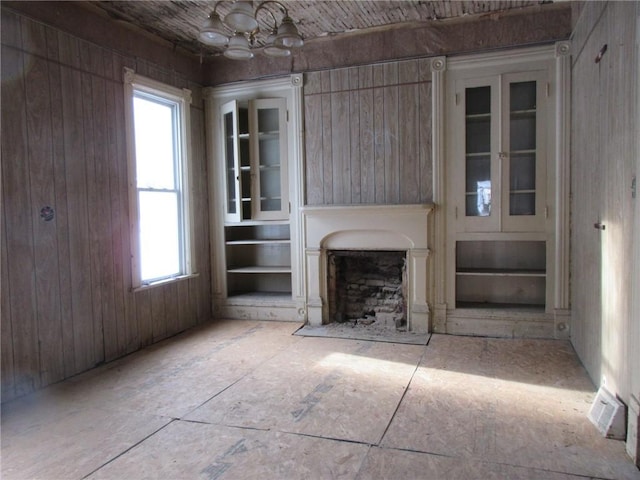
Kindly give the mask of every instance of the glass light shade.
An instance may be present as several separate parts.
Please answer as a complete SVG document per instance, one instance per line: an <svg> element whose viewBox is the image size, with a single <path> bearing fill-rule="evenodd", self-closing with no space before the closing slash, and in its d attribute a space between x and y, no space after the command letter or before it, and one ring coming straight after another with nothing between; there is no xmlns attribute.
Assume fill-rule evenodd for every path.
<svg viewBox="0 0 640 480"><path fill-rule="evenodd" d="M283 18L282 23L278 29L278 33L273 44L287 48L294 48L301 47L304 42L291 18L287 16Z"/></svg>
<svg viewBox="0 0 640 480"><path fill-rule="evenodd" d="M224 53L226 57L237 60L249 59L253 58L254 54L250 49L248 40L243 33L237 33L229 40L229 44L227 48Z"/></svg>
<svg viewBox="0 0 640 480"><path fill-rule="evenodd" d="M274 57L283 57L290 56L291 54L290 50L282 46L275 44L275 40L277 32L274 30L269 36L266 41L263 51L266 55Z"/></svg>
<svg viewBox="0 0 640 480"><path fill-rule="evenodd" d="M200 31L199 37L203 43L215 46L224 46L229 42L229 38L226 33L225 29L220 17L217 13L212 13L204 23Z"/></svg>
<svg viewBox="0 0 640 480"><path fill-rule="evenodd" d="M233 29L239 32L252 32L258 27L258 23L254 15L253 6L251 1L240 0L235 2L232 6L230 11L225 18L225 23Z"/></svg>

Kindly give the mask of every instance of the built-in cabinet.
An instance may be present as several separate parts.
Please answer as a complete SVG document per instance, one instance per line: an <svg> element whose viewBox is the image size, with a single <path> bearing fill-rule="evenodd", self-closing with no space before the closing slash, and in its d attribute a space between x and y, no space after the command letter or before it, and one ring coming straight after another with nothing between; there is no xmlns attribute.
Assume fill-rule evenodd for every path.
<svg viewBox="0 0 640 480"><path fill-rule="evenodd" d="M210 154L210 171L214 205L211 223L213 231L212 258L214 276L213 291L214 312L227 318L275 318L281 320L298 320L301 313L299 305L304 302L303 290L299 283L296 266L300 264L300 253L298 227L296 216L300 195L297 189L299 172L300 144L300 97L301 77L295 76L284 79L207 89L206 100Z"/></svg>
<svg viewBox="0 0 640 480"><path fill-rule="evenodd" d="M225 222L238 222L246 220L287 220L289 215L287 160L286 98L270 98L268 99L257 99L241 102L233 100L221 106L223 137L223 159L225 167Z"/></svg>
<svg viewBox="0 0 640 480"><path fill-rule="evenodd" d="M451 85L456 94L451 110L452 129L458 133L451 141L451 152L454 163L451 173L453 191L452 198L455 202L457 223L456 230L472 232L543 231L548 204L546 194L546 162L547 146L545 129L549 123L547 104L547 87L550 81L546 70L509 74L500 74L488 77L453 80Z"/></svg>
<svg viewBox="0 0 640 480"><path fill-rule="evenodd" d="M558 57L566 57L568 50L558 54L557 47L539 47L511 52L462 58L449 61L440 76L442 103L446 117L441 161L444 180L445 218L440 220L445 232L439 237L447 254L441 272L446 280L440 296L446 303L435 308L441 314L435 326L450 333L487 334L510 336L564 336L568 328L568 306L561 291L569 288L564 278L556 278L568 265L568 253L562 244L569 231L565 213L569 193L556 175L567 161L563 144L564 111L562 107L565 96L563 79L558 70Z"/></svg>

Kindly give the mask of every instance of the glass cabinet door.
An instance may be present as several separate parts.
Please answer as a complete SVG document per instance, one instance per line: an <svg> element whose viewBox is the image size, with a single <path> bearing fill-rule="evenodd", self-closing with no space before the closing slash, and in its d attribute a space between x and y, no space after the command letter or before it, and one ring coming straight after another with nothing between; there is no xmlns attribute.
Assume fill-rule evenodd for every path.
<svg viewBox="0 0 640 480"><path fill-rule="evenodd" d="M252 136L251 148L252 170L252 218L259 220L287 219L289 209L287 179L286 99L259 99L250 102L251 120L250 128Z"/></svg>
<svg viewBox="0 0 640 480"><path fill-rule="evenodd" d="M492 231L499 228L500 204L500 191L498 154L499 146L499 84L495 78L490 78L463 80L456 85L456 101L459 121L454 129L457 137L457 179L454 184L459 193L456 212L457 217L463 220L466 231Z"/></svg>
<svg viewBox="0 0 640 480"><path fill-rule="evenodd" d="M545 185L544 130L546 111L543 73L535 72L499 75L488 78L460 80L456 87L458 115L459 121L454 129L460 132L456 154L458 169L455 183L460 195L457 204L457 217L464 220L464 229L469 232L506 231L536 231L542 229L545 215Z"/></svg>
<svg viewBox="0 0 640 480"><path fill-rule="evenodd" d="M512 231L524 231L540 229L543 225L545 212L545 152L543 147L545 143L544 131L546 110L544 86L544 78L536 72L506 75L503 78L504 111L503 132L503 182L505 186L505 194L503 212L504 229Z"/></svg>
<svg viewBox="0 0 640 480"><path fill-rule="evenodd" d="M232 101L223 105L221 110L222 118L222 125L223 155L225 182L225 220L231 222L236 222L241 220L240 163L239 127L238 116L238 109L236 101Z"/></svg>
<svg viewBox="0 0 640 480"><path fill-rule="evenodd" d="M481 86L466 89L465 96L465 216L489 216L491 212L491 205L492 201L491 190L491 86Z"/></svg>

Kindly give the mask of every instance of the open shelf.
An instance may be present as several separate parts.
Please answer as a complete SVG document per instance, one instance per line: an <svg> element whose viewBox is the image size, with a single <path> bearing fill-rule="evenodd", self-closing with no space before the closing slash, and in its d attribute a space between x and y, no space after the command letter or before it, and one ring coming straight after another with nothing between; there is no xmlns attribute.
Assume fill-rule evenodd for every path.
<svg viewBox="0 0 640 480"><path fill-rule="evenodd" d="M227 271L227 297L259 298L276 295L291 298L291 249L290 228L288 222L244 222L225 226L225 248Z"/></svg>
<svg viewBox="0 0 640 480"><path fill-rule="evenodd" d="M546 243L542 241L514 241L481 240L477 241L457 241L456 246L456 308L531 309L544 310L546 301Z"/></svg>

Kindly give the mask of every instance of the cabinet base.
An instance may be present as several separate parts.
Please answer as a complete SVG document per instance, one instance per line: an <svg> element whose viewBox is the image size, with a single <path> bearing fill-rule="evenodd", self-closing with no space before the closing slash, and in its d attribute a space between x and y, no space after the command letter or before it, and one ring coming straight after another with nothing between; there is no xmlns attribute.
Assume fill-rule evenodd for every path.
<svg viewBox="0 0 640 480"><path fill-rule="evenodd" d="M533 310L529 311L523 309L519 310L492 310L484 308L480 309L458 309L447 312L445 329L447 334L512 338L555 338L555 326L553 316L545 313L537 313Z"/></svg>
<svg viewBox="0 0 640 480"><path fill-rule="evenodd" d="M231 296L223 300L217 310L220 318L231 319L260 320L288 321L297 322L304 321L304 310L300 309L290 293L268 292L253 292Z"/></svg>

